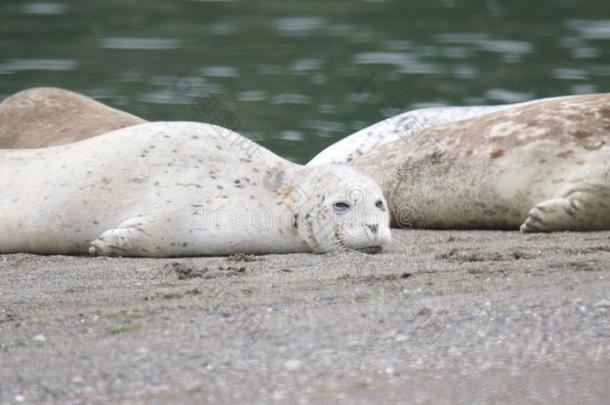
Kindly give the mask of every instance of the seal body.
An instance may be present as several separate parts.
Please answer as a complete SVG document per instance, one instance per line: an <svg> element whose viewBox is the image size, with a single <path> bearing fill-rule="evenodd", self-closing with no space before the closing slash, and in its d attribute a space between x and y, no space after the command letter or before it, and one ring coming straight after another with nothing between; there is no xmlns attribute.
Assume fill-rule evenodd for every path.
<svg viewBox="0 0 610 405"><path fill-rule="evenodd" d="M0 150L0 253L24 252L50 254L84 254L166 257L175 256L223 255L237 253L325 252L348 248L358 249L383 245L390 238L389 217L381 189L373 180L351 168L334 166L308 168L291 163L232 131L207 123L145 123L67 145L36 149Z"/></svg>
<svg viewBox="0 0 610 405"><path fill-rule="evenodd" d="M0 149L15 148L35 148L66 144L102 134L118 129L146 122L141 118L107 106L92 99L74 92L58 88L33 88L18 93L4 100L0 106Z"/></svg>
<svg viewBox="0 0 610 405"><path fill-rule="evenodd" d="M382 145L355 159L353 166L370 175L381 184L390 205L394 225L436 228L471 228L520 229L524 232L574 230L610 230L610 94L566 97L522 106L428 129L408 137Z"/></svg>
<svg viewBox="0 0 610 405"><path fill-rule="evenodd" d="M361 130L331 145L322 151L309 162L307 166L330 164L347 164L358 157L381 145L411 136L433 126L446 124L487 114L543 101L552 100L552 98L548 98L521 103L490 106L437 107L421 109L406 112L379 122Z"/></svg>

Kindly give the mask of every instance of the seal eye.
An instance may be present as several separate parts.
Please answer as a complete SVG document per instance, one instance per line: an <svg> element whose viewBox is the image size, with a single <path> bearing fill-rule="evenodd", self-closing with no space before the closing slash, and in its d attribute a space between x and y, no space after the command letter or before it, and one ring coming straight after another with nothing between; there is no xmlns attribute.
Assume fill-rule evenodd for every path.
<svg viewBox="0 0 610 405"><path fill-rule="evenodd" d="M383 211L387 211L386 210L385 206L382 200L378 200L375 204L376 208L377 208Z"/></svg>
<svg viewBox="0 0 610 405"><path fill-rule="evenodd" d="M338 202L333 204L333 210L336 214L341 215L346 213L351 209L351 205L349 203L345 202Z"/></svg>

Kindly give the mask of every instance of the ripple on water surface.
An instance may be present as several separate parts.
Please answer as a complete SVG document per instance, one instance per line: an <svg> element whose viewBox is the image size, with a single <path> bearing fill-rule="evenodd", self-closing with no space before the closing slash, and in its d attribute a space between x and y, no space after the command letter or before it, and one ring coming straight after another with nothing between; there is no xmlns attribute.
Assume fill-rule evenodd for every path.
<svg viewBox="0 0 610 405"><path fill-rule="evenodd" d="M320 29L325 25L326 21L324 18L318 17L289 17L285 18L280 18L275 20L273 24L274 28L282 35L287 36L305 36L312 32Z"/></svg>
<svg viewBox="0 0 610 405"><path fill-rule="evenodd" d="M239 76L239 72L237 68L229 66L209 66L201 69L200 73L204 76L211 77L227 78L231 78Z"/></svg>
<svg viewBox="0 0 610 405"><path fill-rule="evenodd" d="M77 62L70 59L11 59L4 64L0 64L0 73L12 73L18 71L36 70L47 71L72 71L77 69Z"/></svg>
<svg viewBox="0 0 610 405"><path fill-rule="evenodd" d="M568 20L566 24L570 28L578 32L582 38L589 39L610 39L610 20L585 20L576 19L572 20Z"/></svg>
<svg viewBox="0 0 610 405"><path fill-rule="evenodd" d="M36 2L34 3L28 3L24 4L23 9L24 13L28 14L43 15L56 15L63 14L65 10L65 5L61 3L43 2Z"/></svg>
<svg viewBox="0 0 610 405"><path fill-rule="evenodd" d="M100 47L106 49L118 49L141 50L150 50L173 49L179 48L179 41L175 39L157 38L144 38L113 37L109 38L102 38L100 41Z"/></svg>

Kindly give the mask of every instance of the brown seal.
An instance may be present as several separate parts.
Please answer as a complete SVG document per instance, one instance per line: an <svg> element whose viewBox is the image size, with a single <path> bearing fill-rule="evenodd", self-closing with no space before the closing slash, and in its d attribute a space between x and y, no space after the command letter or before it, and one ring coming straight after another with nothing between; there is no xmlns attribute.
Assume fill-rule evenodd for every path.
<svg viewBox="0 0 610 405"><path fill-rule="evenodd" d="M434 228L463 228L520 229L525 232L573 230L610 230L610 94L565 97L544 101L427 129L408 137L379 146L354 160L352 165L375 179L381 185L390 206L394 225Z"/></svg>
<svg viewBox="0 0 610 405"><path fill-rule="evenodd" d="M0 149L20 149L46 147L70 143L103 134L118 129L146 122L144 119L110 107L77 93L63 89L46 87L24 90L6 99L0 106Z"/></svg>

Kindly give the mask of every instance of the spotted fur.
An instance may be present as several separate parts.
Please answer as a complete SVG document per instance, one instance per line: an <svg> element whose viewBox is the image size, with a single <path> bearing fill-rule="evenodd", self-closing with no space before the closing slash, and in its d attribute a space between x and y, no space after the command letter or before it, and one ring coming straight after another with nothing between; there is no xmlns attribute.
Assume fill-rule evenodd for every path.
<svg viewBox="0 0 610 405"><path fill-rule="evenodd" d="M325 252L342 249L343 244L354 249L382 245L390 239L389 216L375 207L375 201L384 200L381 189L373 180L354 169L343 166L325 166L309 168L294 164L225 128L199 123L143 123L71 144L41 149L0 150L0 253L26 252L52 254L85 254L167 257L177 256L226 255L237 253ZM353 210L339 218L330 214L333 201L349 199L353 189L361 190L366 199L351 202ZM338 229L342 240L338 241L328 229ZM368 224L378 224L379 232L370 232ZM308 227L301 223L305 217L310 218Z"/></svg>
<svg viewBox="0 0 610 405"><path fill-rule="evenodd" d="M526 232L545 231L610 229L610 93L585 96L575 96L542 101L428 129L408 137L379 146L356 159L353 166L370 175L381 184L392 211L393 225L405 226L404 213L408 213L408 224L416 223L426 228L471 228L520 229Z"/></svg>

